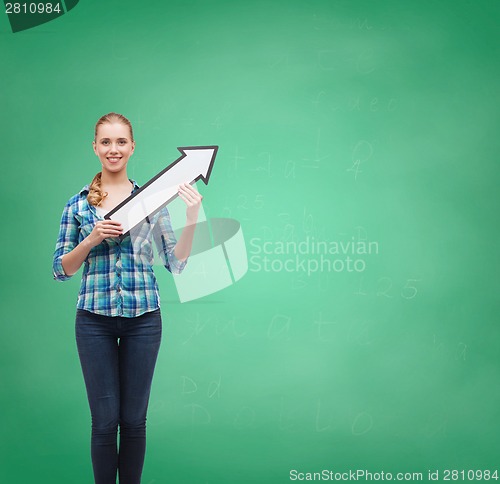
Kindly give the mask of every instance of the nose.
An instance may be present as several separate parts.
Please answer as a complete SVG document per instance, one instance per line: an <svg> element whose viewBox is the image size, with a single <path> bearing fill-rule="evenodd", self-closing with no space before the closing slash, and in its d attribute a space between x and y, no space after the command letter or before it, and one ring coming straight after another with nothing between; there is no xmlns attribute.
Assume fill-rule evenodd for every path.
<svg viewBox="0 0 500 484"><path fill-rule="evenodd" d="M112 143L110 146L110 152L113 153L117 153L118 149L117 151L117 145L116 143Z"/></svg>

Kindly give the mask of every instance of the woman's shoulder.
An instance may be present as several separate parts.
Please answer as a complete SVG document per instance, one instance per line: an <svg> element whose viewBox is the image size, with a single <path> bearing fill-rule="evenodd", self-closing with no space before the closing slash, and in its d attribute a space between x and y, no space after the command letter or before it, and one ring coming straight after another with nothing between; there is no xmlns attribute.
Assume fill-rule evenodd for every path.
<svg viewBox="0 0 500 484"><path fill-rule="evenodd" d="M133 192L134 192L142 187L134 180L135 179L129 178L129 180L133 186Z"/></svg>
<svg viewBox="0 0 500 484"><path fill-rule="evenodd" d="M86 202L89 191L89 185L85 185L80 191L72 196L67 202L66 207L70 208L74 211L80 211L83 207Z"/></svg>

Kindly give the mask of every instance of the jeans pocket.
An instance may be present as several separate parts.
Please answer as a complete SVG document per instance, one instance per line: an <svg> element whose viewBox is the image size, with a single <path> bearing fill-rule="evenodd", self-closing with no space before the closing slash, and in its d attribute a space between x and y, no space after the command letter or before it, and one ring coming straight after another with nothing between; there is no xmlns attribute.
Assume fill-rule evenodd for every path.
<svg viewBox="0 0 500 484"><path fill-rule="evenodd" d="M162 323L161 312L159 308L158 309L145 313L139 317L138 326L143 333L143 334L147 334L151 337L153 341L158 341L161 339L162 329Z"/></svg>
<svg viewBox="0 0 500 484"><path fill-rule="evenodd" d="M95 314L83 309L77 309L75 323L75 332L77 339L80 338L98 336L108 332L106 323L104 321L106 317L101 315Z"/></svg>

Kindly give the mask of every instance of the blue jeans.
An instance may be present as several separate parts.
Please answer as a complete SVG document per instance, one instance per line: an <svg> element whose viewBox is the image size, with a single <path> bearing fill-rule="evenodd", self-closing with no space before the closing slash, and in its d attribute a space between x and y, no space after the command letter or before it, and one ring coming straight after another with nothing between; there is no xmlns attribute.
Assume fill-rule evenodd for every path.
<svg viewBox="0 0 500 484"><path fill-rule="evenodd" d="M95 484L116 484L117 470L120 484L140 484L146 448L146 416L154 370L161 341L162 325L160 309L132 318L103 316L77 308L75 326L76 342L84 378L92 418L91 433L91 455ZM119 450L117 444L117 431L120 426L120 437Z"/></svg>

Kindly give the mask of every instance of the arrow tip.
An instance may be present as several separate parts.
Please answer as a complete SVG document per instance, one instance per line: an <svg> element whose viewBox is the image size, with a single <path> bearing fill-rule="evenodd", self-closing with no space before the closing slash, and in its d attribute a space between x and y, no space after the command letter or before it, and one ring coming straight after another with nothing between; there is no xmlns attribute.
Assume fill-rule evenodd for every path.
<svg viewBox="0 0 500 484"><path fill-rule="evenodd" d="M200 179L206 184L208 184L219 146L215 145L209 146L201 146L179 147L177 148L185 157L189 159L189 163L196 165L199 175L193 180L196 181Z"/></svg>

